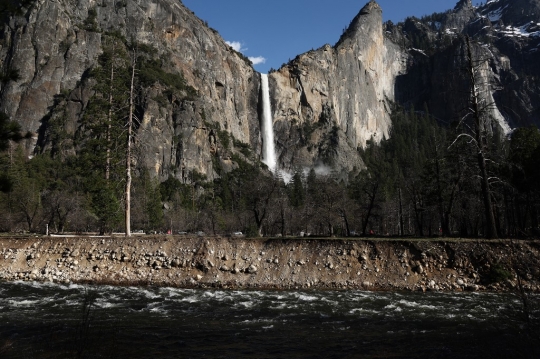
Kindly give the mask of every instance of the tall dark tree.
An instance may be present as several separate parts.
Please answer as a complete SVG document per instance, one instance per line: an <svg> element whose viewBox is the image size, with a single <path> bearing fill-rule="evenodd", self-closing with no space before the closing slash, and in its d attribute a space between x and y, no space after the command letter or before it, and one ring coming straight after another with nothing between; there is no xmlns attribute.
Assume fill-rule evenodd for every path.
<svg viewBox="0 0 540 359"><path fill-rule="evenodd" d="M426 192L429 202L435 204L440 224L440 234L447 236L451 236L451 217L454 210L463 178L465 167L462 163L459 148L456 146L449 151L447 142L444 132L434 130L431 147L432 151L426 162L422 175L424 183L426 187Z"/></svg>
<svg viewBox="0 0 540 359"><path fill-rule="evenodd" d="M538 217L540 210L539 206L540 194L540 133L539 129L534 127L521 128L514 131L510 142L509 161L511 165L510 176L511 183L516 192L515 197L515 207L514 211L517 212L517 221L521 234L526 233L529 222L534 231L538 231L539 223Z"/></svg>
<svg viewBox="0 0 540 359"><path fill-rule="evenodd" d="M22 134L20 125L17 122L10 120L8 116L4 113L0 111L0 153L8 149L11 142L15 143L19 142L25 138L31 138L30 132L25 135ZM0 192L7 192L12 189L13 184L8 175L7 171L3 171L0 175Z"/></svg>
<svg viewBox="0 0 540 359"><path fill-rule="evenodd" d="M259 173L252 181L251 183L247 188L246 199L253 214L257 230L259 236L263 236L263 226L271 209L272 200L276 193L279 185L278 180L269 176L265 176L263 173Z"/></svg>
<svg viewBox="0 0 540 359"><path fill-rule="evenodd" d="M75 136L75 143L82 144L77 161L78 171L84 179L84 187L89 194L88 199L89 209L97 218L100 232L111 231L118 226L121 212L120 208L125 190L121 184L125 182L125 153L127 133L125 129L126 120L129 114L129 103L131 72L131 66L128 46L125 39L116 33L105 33L103 37L103 52L98 59L98 64L90 73L91 80L94 84L94 95L86 108L79 128Z"/></svg>
<svg viewBox="0 0 540 359"><path fill-rule="evenodd" d="M301 171L295 171L290 184L288 185L289 189L289 196L290 202L293 207L299 207L303 206L305 194L303 180Z"/></svg>
<svg viewBox="0 0 540 359"><path fill-rule="evenodd" d="M29 138L31 136L29 135L24 136L21 132L21 126L17 122L10 120L8 116L4 113L0 111L0 151L5 151L9 146L10 141L18 142L25 138Z"/></svg>

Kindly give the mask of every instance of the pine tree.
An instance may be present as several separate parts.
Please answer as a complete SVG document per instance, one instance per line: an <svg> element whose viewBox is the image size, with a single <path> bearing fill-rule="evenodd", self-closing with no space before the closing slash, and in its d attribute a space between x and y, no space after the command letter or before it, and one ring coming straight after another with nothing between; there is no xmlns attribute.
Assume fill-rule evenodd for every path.
<svg viewBox="0 0 540 359"><path fill-rule="evenodd" d="M303 182L302 175L300 171L296 171L294 174L290 184L289 185L289 197L291 206L296 208L301 207L304 203L304 198L305 194Z"/></svg>

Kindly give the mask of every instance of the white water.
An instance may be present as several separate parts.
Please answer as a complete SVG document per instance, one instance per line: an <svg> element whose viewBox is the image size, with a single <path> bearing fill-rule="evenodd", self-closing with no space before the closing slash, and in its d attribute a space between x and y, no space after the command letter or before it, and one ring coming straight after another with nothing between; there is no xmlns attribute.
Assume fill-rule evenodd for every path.
<svg viewBox="0 0 540 359"><path fill-rule="evenodd" d="M262 123L261 127L263 140L262 151L263 162L269 167L270 171L275 172L277 165L274 140L273 122L272 118L268 80L268 74L261 74L262 106L263 104Z"/></svg>
<svg viewBox="0 0 540 359"><path fill-rule="evenodd" d="M510 294L413 292L409 293L342 291L245 291L97 286L65 285L31 282L0 283L0 338L8 338L10 345L4 346L1 357L61 357L82 339L91 357L116 357L124 353L132 359L155 357L220 357L251 358L261 353L269 353L276 357L289 357L291 353L303 353L305 357L358 357L359 342L365 358L375 358L380 352L395 357L437 357L441 358L514 357L516 352L527 358L538 358L537 343L523 335L524 322L519 298ZM534 304L531 311L531 329L536 329L540 314ZM88 298L94 298L89 308L91 316L88 320L80 316ZM79 327L90 323L90 329L81 337ZM538 296L530 296L531 303L536 303ZM146 339L151 333L152 346Z"/></svg>

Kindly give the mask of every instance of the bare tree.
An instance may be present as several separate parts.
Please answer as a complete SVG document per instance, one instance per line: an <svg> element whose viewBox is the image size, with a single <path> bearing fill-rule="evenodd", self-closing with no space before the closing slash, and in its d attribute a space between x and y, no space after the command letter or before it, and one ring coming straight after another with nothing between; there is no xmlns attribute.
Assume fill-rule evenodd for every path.
<svg viewBox="0 0 540 359"><path fill-rule="evenodd" d="M467 68L470 82L470 94L471 114L474 120L474 130L478 165L480 171L482 195L485 209L485 213L487 225L487 238L496 238L498 237L492 202L492 196L490 188L488 171L487 170L488 135L487 126L488 126L487 119L488 116L487 111L493 104L485 104L482 108L481 104L486 99L482 99L479 90L479 80L477 77L478 67L474 64L469 36L467 39L467 58L468 64Z"/></svg>
<svg viewBox="0 0 540 359"><path fill-rule="evenodd" d="M17 184L14 188L13 194L14 198L14 205L17 211L19 212L26 222L29 231L31 232L36 230L36 224L41 223L42 208L41 193L37 181L29 178L19 178Z"/></svg>
<svg viewBox="0 0 540 359"><path fill-rule="evenodd" d="M272 201L278 188L278 180L261 172L253 173L254 176L252 180L244 189L247 195L248 203L247 209L252 212L257 229L258 235L262 237L263 235L263 227L267 220L271 210L272 205Z"/></svg>
<svg viewBox="0 0 540 359"><path fill-rule="evenodd" d="M137 61L137 52L135 48L132 55L132 59L131 63L132 67L129 100L129 113L127 121L127 132L126 155L125 159L126 169L125 198L125 236L127 237L131 236L131 195L132 175L131 171L132 153L133 130L134 118L134 104L135 72Z"/></svg>
<svg viewBox="0 0 540 359"><path fill-rule="evenodd" d="M79 213L82 206L82 197L74 191L66 189L60 190L55 189L47 191L42 195L42 201L46 208L49 227L54 228L57 233L63 233L71 218L72 218Z"/></svg>
<svg viewBox="0 0 540 359"><path fill-rule="evenodd" d="M486 223L486 237L493 239L498 238L497 228L493 209L492 194L490 186L490 177L488 173L488 160L490 128L490 117L489 113L493 107L493 103L488 101L487 97L481 93L486 90L482 88L482 76L480 72L486 61L480 61L474 58L470 39L467 35L466 40L466 71L469 83L469 107L466 114L461 121L461 125L467 127L471 133L463 133L459 134L451 146L462 138L466 138L468 142L473 145L476 153L476 158L481 187L481 195L483 203ZM466 121L472 118L472 124L468 125Z"/></svg>

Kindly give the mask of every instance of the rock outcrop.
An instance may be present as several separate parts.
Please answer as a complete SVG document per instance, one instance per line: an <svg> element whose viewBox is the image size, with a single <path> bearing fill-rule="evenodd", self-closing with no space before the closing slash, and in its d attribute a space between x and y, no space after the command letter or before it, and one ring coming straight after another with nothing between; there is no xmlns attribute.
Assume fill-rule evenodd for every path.
<svg viewBox="0 0 540 359"><path fill-rule="evenodd" d="M469 36L473 45L474 56L480 70L479 88L490 107L491 115L507 134L511 128L533 125L540 126L540 113L537 105L540 85L539 79L540 73L538 67L534 65L540 60L540 1L536 0L513 1L505 0L490 1L479 7L473 7L471 1L461 0L453 10L420 18L410 18L400 25L386 24L386 33L394 42L406 47L411 55L404 75L397 79L396 98L398 103L418 109L424 109L426 105L431 114L445 123L451 123L462 118L467 99L466 96L468 83L464 80L465 54L464 37Z"/></svg>
<svg viewBox="0 0 540 359"><path fill-rule="evenodd" d="M280 156L281 165L285 167L320 161L330 166L351 171L354 167L362 168L362 160L354 159L357 149L365 146L367 141L372 139L377 143L389 136L391 127L389 102L394 100L395 79L406 70L407 54L384 36L382 24L382 10L376 2L370 1L358 14L335 46L326 45L318 49L301 55L271 75L274 86L273 97L275 127L278 139L277 149Z"/></svg>
<svg viewBox="0 0 540 359"><path fill-rule="evenodd" d="M18 80L0 84L0 109L36 136L27 145L28 154L59 148L66 155L76 155L85 141L74 138L85 131L83 119L96 92L91 76L103 51L105 38L111 33L153 48L153 56L164 72L181 76L194 92L171 95L163 83L150 84L139 96L138 115L141 121L138 131L139 155L136 165L149 169L153 176L163 180L172 176L187 182L195 171L212 180L217 174L215 164L227 164L223 169L234 168L232 154L245 155L245 148L251 148L253 156L244 156L253 162L261 157L260 112L260 77L245 57L228 46L215 30L211 29L178 0L37 0L23 15L5 18L0 36L0 72L5 73L16 70L20 76ZM358 150L371 140L376 143L391 136L391 103L395 102L406 107L426 108L442 122L450 123L462 117L468 84L461 73L464 63L463 35L469 35L475 43L475 53L481 61L481 83L486 103L494 103L491 115L506 133L513 127L540 124L540 70L540 0L496 0L475 8L469 0L460 0L453 10L419 19L411 18L397 25L382 22L382 10L374 0L364 6L335 45L327 45L299 56L269 76L279 167L288 170L317 166L333 168L343 175L364 168ZM233 144L242 144L243 152L227 145L224 135L234 138Z"/></svg>
<svg viewBox="0 0 540 359"><path fill-rule="evenodd" d="M193 169L211 178L213 173L211 156L217 151L215 137L209 124L221 129L255 149L259 147L258 100L259 77L245 58L228 46L215 30L209 28L178 0L141 1L91 0L80 1L70 0L49 1L39 0L22 16L10 18L0 35L0 67L1 71L18 70L20 80L0 85L0 109L19 122L25 130L36 133L34 142L29 145L29 150L41 151L52 145L47 135L48 119L61 111L63 120L61 126L68 138L73 138L81 126L81 120L94 93L92 81L87 81L89 72L96 67L98 56L103 52L103 40L108 31L118 31L122 37L153 47L155 57L163 60L165 71L182 75L200 96L188 99L168 98L165 103L154 100L167 89L159 86L151 87L142 100L140 142L146 144L139 162L162 180L173 174L180 178ZM69 148L68 151L76 152L78 148Z"/></svg>

